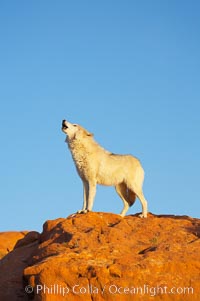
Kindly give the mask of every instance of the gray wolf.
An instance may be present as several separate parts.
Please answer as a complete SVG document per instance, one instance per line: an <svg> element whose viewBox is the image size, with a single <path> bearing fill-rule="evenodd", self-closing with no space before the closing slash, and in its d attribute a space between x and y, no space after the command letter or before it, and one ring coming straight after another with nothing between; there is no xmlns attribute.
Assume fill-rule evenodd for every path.
<svg viewBox="0 0 200 301"><path fill-rule="evenodd" d="M139 160L131 155L120 155L111 153L103 148L94 140L93 135L81 126L77 124L73 124L63 119L62 124L62 130L66 135L66 142L70 150L78 173L83 183L84 197L82 210L79 210L78 213L85 213L92 210L93 205L96 192L96 185L98 184L110 186L115 186L116 191L124 203L124 207L120 214L123 218L130 206L134 204L136 197L138 197L142 206L142 213L140 217L147 218L147 202L143 194L142 188L144 177L144 171Z"/></svg>

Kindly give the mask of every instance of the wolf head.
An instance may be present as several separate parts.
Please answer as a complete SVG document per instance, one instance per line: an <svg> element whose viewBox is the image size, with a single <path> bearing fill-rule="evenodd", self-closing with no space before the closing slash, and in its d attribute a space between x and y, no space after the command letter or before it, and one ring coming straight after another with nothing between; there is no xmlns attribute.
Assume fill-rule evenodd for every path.
<svg viewBox="0 0 200 301"><path fill-rule="evenodd" d="M66 134L68 139L70 140L75 139L79 137L81 138L91 136L93 136L93 134L89 132L85 129L79 125L77 124L73 124L65 120L63 120L62 123L62 131Z"/></svg>

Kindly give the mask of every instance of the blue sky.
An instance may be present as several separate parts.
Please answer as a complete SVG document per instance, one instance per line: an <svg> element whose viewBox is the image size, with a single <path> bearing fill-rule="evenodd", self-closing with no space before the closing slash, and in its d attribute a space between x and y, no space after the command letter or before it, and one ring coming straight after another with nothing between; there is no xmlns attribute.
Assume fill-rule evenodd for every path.
<svg viewBox="0 0 200 301"><path fill-rule="evenodd" d="M200 149L199 135L200 129L200 1L101 1L8 1L0 2L0 133L1 137L0 178L1 183L0 194L1 206L0 217L0 231L15 230L41 230L44 221L61 217L66 217L82 207L82 184L76 173L64 136L60 129L62 119L81 124L94 134L97 141L105 148L115 153L130 153L140 158L145 170L144 192L149 204L149 210L156 214L174 214L200 217L200 195L199 191ZM94 210L119 213L123 204L112 187L98 187ZM136 203L129 211L130 215L142 210L138 199Z"/></svg>

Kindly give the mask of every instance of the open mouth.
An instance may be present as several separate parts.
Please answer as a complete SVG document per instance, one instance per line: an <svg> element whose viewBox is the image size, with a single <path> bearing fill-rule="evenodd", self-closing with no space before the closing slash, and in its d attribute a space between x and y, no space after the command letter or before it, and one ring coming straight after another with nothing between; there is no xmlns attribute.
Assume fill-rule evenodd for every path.
<svg viewBox="0 0 200 301"><path fill-rule="evenodd" d="M63 120L62 123L62 129L67 129L69 127L65 124L65 120Z"/></svg>
<svg viewBox="0 0 200 301"><path fill-rule="evenodd" d="M68 129L68 128L65 124L64 126L63 124L62 129Z"/></svg>

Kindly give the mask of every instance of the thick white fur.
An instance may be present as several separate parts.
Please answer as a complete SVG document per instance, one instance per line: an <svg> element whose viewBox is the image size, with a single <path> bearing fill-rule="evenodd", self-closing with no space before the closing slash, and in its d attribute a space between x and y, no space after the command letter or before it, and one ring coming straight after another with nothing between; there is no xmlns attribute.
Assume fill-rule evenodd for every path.
<svg viewBox="0 0 200 301"><path fill-rule="evenodd" d="M96 192L96 185L98 184L111 186L115 186L117 192L123 201L124 207L120 214L121 216L125 215L129 207L135 202L135 198L138 197L142 205L142 213L139 217L147 217L147 201L146 201L142 191L142 187L144 178L144 172L139 160L131 155L117 155L105 150L93 139L93 135L79 125L70 123L64 120L62 124L62 130L67 136L66 141L70 150L79 175L82 179L84 191L84 201L82 210L78 211L80 213L85 213L92 210L94 200Z"/></svg>

